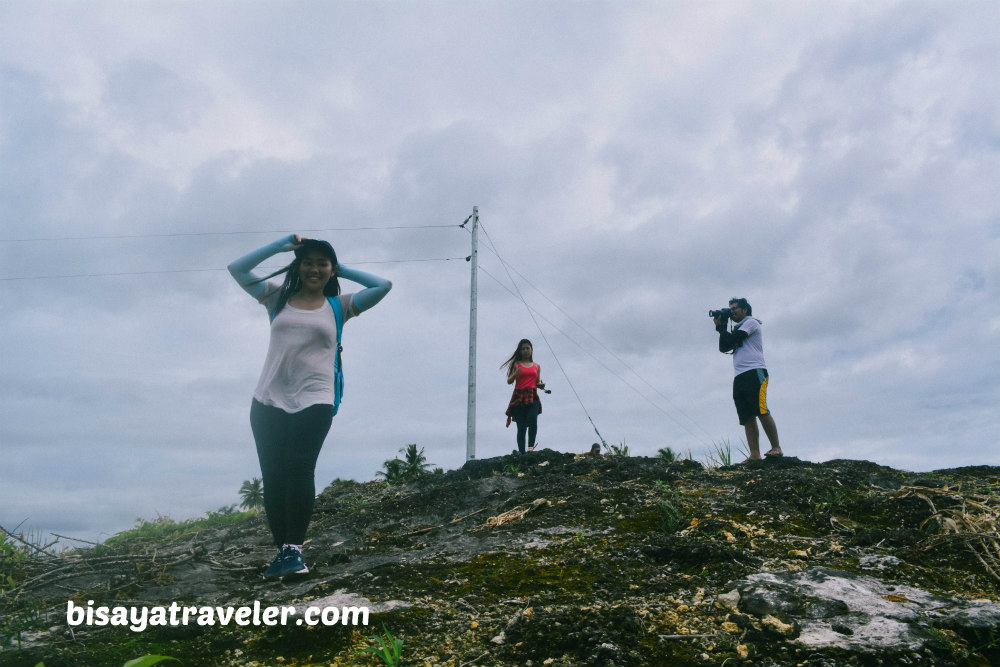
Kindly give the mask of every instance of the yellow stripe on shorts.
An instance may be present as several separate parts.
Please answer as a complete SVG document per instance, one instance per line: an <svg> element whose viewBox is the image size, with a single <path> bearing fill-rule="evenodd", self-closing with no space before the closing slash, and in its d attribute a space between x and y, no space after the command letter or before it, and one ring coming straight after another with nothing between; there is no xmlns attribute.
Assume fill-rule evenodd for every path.
<svg viewBox="0 0 1000 667"><path fill-rule="evenodd" d="M766 403L766 391L769 379L770 378L765 378L762 383L760 388L759 395L759 402L760 414L763 415L768 414Z"/></svg>

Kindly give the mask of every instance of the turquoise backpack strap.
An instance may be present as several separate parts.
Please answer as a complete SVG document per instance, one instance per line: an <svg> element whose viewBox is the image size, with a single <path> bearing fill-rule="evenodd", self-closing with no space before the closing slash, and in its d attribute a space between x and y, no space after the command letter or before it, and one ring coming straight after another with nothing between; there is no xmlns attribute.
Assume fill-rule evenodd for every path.
<svg viewBox="0 0 1000 667"><path fill-rule="evenodd" d="M341 343L344 320L343 312L339 296L333 296L328 298L336 319L337 334L337 351L335 364L334 381L334 397L333 414L336 415L342 398L344 386L344 378L342 370L342 362L341 353L343 348Z"/></svg>

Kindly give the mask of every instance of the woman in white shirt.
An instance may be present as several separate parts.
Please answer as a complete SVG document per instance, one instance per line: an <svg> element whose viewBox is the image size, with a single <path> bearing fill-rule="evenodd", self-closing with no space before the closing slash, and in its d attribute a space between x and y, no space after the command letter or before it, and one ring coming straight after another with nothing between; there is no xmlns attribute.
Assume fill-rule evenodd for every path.
<svg viewBox="0 0 1000 667"><path fill-rule="evenodd" d="M228 268L240 286L267 308L271 321L269 349L252 403L250 417L263 478L265 511L278 553L263 575L270 577L308 573L301 551L315 499L315 466L321 448L339 406L342 378L340 370L340 333L344 322L377 304L391 289L391 281L339 264L334 249L328 242L289 235L232 262ZM265 277L257 277L251 270L272 255L293 250L296 258L286 268ZM353 294L340 294L339 277L361 284L365 289ZM284 273L282 284L267 280Z"/></svg>

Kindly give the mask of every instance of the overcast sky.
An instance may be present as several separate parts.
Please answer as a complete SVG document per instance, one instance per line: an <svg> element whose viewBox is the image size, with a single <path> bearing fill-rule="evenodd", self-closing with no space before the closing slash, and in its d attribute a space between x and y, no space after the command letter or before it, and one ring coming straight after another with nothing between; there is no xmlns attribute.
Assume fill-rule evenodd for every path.
<svg viewBox="0 0 1000 667"><path fill-rule="evenodd" d="M1000 462L1000 288L1000 3L984 2L54 2L0 1L0 461L0 526L99 540L157 515L182 520L237 502L241 481L260 475L247 416L267 348L268 316L224 271L230 261L289 232L329 239L344 263L393 280L390 296L344 328L346 395L318 463L318 488L337 477L368 480L408 442L424 447L430 463L452 470L465 461L471 235L458 226L478 206L484 231L480 236L477 458L503 455L516 446L503 414L511 391L499 366L527 336L550 388L538 426L541 446L582 453L599 437L648 457L664 446L702 459L715 442L740 447L744 436L731 401L732 358L720 354L708 310L744 295L762 321L773 411L785 453L816 462L850 457L915 471Z"/></svg>

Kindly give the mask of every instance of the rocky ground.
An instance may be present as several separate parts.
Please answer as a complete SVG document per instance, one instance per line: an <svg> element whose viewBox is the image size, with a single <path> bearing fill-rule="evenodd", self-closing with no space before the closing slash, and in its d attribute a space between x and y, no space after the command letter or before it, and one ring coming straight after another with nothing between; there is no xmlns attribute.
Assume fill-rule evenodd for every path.
<svg viewBox="0 0 1000 667"><path fill-rule="evenodd" d="M468 462L463 468L397 488L380 483L335 482L319 496L307 550L311 574L272 583L259 577L273 553L260 517L208 530L181 531L157 540L138 538L26 562L15 587L1 597L0 665L116 665L145 654L173 655L181 665L381 665L379 657L359 650L373 645L368 637L386 630L402 641L402 664L459 667L502 665L1000 665L1000 547L996 529L1000 505L1000 468L983 466L914 474L860 461L803 462L793 458L706 470L696 462L629 457L583 458L544 449L521 460L512 456ZM368 605L370 626L155 626L138 633L124 627L67 626L67 601L80 605L146 607L171 604L202 606L278 605L332 607Z"/></svg>

